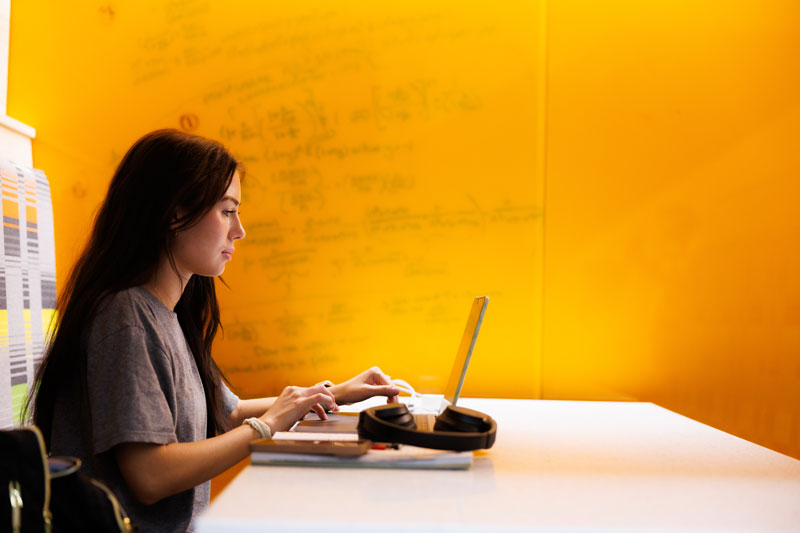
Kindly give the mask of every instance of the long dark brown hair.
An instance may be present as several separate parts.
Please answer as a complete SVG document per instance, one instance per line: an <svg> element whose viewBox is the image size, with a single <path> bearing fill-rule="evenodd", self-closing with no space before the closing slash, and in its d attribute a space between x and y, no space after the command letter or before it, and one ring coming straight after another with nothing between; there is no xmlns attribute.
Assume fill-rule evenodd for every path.
<svg viewBox="0 0 800 533"><path fill-rule="evenodd" d="M240 164L219 142L169 129L148 133L133 145L119 164L96 218L88 242L73 268L57 302L57 328L36 374L39 389L31 391L25 412L32 406L33 421L42 430L49 449L56 398L70 387L77 388L82 402L87 401L86 385L87 345L89 326L103 300L120 291L145 284L153 278L162 258L167 257L175 267L171 252L175 233L196 224L223 196ZM207 435L211 437L227 429L221 399L221 373L211 355L211 345L221 323L213 278L193 274L174 310L195 360L204 388L208 416Z"/></svg>

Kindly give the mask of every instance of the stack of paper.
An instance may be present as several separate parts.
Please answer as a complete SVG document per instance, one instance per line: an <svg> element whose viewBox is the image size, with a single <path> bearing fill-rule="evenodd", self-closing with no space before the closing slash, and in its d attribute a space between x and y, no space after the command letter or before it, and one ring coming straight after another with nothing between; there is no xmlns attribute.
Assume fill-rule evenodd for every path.
<svg viewBox="0 0 800 533"><path fill-rule="evenodd" d="M354 457L346 457L325 455L265 452L254 449L251 455L251 464L257 465L308 466L342 467L347 468L389 468L412 469L468 469L473 463L473 453L436 450L406 445L400 445L398 449L372 449L366 454ZM304 433L302 439L312 441L357 440L357 435L327 434ZM272 437L276 440L298 440L299 435L295 432L277 433Z"/></svg>

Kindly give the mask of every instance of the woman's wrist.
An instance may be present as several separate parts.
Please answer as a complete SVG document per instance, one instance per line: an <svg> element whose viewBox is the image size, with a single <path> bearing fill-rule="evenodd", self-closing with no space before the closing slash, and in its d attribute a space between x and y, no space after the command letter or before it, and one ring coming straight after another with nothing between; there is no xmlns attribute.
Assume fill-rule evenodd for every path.
<svg viewBox="0 0 800 533"><path fill-rule="evenodd" d="M337 393L339 390L337 386L333 386L328 388L329 392L332 394L337 405L344 405L346 402L341 401L340 397Z"/></svg>
<svg viewBox="0 0 800 533"><path fill-rule="evenodd" d="M260 419L255 417L251 417L244 420L243 425L248 425L252 428L259 434L262 439L272 439L272 431L270 425L264 421Z"/></svg>
<svg viewBox="0 0 800 533"><path fill-rule="evenodd" d="M341 389L341 385L335 385L331 380L326 380L315 384L325 386L328 390L334 397L334 399L337 405L344 405L348 403L341 398L340 395L342 391Z"/></svg>

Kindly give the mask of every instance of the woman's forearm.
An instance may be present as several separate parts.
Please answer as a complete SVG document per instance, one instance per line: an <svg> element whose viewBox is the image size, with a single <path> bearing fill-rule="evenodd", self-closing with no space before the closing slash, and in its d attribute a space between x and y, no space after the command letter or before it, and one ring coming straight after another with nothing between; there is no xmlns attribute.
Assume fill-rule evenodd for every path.
<svg viewBox="0 0 800 533"><path fill-rule="evenodd" d="M120 470L126 482L136 497L143 503L149 505L169 496L194 487L220 474L249 455L249 442L258 438L258 433L248 425L240 425L219 436L197 442L183 443L172 443L163 445L148 443L125 443L114 448Z"/></svg>
<svg viewBox="0 0 800 533"><path fill-rule="evenodd" d="M233 412L229 415L228 420L230 427L234 428L240 425L246 418L255 417L261 417L266 411L272 407L276 399L275 397L269 397L267 398L260 398L256 399L240 400Z"/></svg>
<svg viewBox="0 0 800 533"><path fill-rule="evenodd" d="M233 428L223 434L197 442L164 444L140 443L124 443L114 448L120 471L134 494L142 503L152 504L166 497L194 487L221 473L249 455L249 442L260 437L259 433L249 425L241 425L242 420L252 417L258 417L274 431L286 430L314 406L324 413L319 405L323 403L329 407L335 407L333 396L322 385L309 388L286 387L279 398L268 398L241 400L228 418Z"/></svg>

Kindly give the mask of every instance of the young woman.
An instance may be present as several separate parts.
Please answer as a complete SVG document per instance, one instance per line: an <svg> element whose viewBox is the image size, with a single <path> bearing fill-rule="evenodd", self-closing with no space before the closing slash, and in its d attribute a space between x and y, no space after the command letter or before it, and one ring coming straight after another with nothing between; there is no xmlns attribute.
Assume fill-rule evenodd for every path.
<svg viewBox="0 0 800 533"><path fill-rule="evenodd" d="M109 483L132 519L143 531L185 531L208 502L210 479L249 455L248 442L270 432L286 430L311 409L324 418L325 410L380 394L394 400L399 391L377 367L336 386L286 387L277 398L241 400L226 387L210 350L220 322L214 278L221 274L234 253L236 242L246 236L237 211L241 201L240 167L235 159L217 142L171 130L160 130L144 136L126 153L113 178L87 244L72 271L59 300L57 329L38 371L39 388L32 400L33 421L42 429L52 455L79 456L89 474Z"/></svg>

